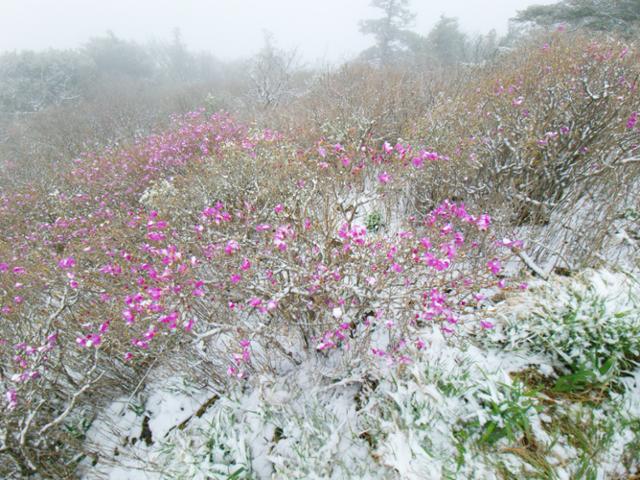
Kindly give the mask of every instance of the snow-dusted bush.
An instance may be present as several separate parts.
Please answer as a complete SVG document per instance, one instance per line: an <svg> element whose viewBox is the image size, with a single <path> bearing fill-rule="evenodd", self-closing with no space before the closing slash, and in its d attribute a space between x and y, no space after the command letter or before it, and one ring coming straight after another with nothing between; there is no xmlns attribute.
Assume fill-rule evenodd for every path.
<svg viewBox="0 0 640 480"><path fill-rule="evenodd" d="M549 36L533 38L526 47L513 50L493 63L474 69L462 88L454 82L448 98L437 105L418 122L413 133L407 133L405 138L423 138L430 146L453 160L449 165L415 182L417 204L429 203L434 198L450 198L455 195L503 216L504 220L536 230L538 236L530 246L534 257L541 263L547 260L571 269L584 265L591 266L625 209L637 208L639 168L638 121L640 97L637 93L638 51L635 46L611 38L575 33L558 32ZM437 176L440 182L433 182L432 176Z"/></svg>

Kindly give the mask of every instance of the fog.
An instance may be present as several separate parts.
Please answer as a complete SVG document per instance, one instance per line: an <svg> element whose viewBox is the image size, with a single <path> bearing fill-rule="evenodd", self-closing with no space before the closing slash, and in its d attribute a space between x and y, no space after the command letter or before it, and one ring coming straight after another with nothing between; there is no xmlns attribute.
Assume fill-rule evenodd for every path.
<svg viewBox="0 0 640 480"><path fill-rule="evenodd" d="M61 48L75 48L92 36L101 35L110 30L120 37L141 42L169 38L174 28L180 28L184 42L193 49L210 51L219 58L224 60L252 55L261 47L264 29L272 32L279 45L285 48L296 48L301 57L309 61L340 61L352 56L372 44L372 39L361 34L358 29L358 20L380 16L367 0L179 0L0 0L0 51L28 49ZM494 28L502 34L507 30L508 21L518 10L533 4L553 3L549 0L414 0L409 7L416 15L412 30L425 35L442 14L458 18L462 29L469 33L485 33Z"/></svg>

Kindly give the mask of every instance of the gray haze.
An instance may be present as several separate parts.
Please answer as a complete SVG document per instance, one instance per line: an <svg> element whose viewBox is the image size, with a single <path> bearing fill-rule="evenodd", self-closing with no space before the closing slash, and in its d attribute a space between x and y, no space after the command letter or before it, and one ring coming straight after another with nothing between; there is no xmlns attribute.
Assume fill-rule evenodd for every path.
<svg viewBox="0 0 640 480"><path fill-rule="evenodd" d="M194 50L208 50L221 59L250 56L260 48L265 28L273 33L280 47L297 48L301 56L307 60L339 61L347 58L371 45L372 41L358 32L359 19L379 16L376 10L369 7L369 0L54 0L0 0L0 50L59 48L74 48L92 36L101 35L110 29L119 37L144 42L151 40L169 39L174 28L180 27L184 42ZM418 14L412 30L425 35L441 14L458 17L463 30L469 33L485 33L494 27L500 33L506 32L508 19L514 16L516 11L532 4L555 3L551 0L413 0L411 9Z"/></svg>

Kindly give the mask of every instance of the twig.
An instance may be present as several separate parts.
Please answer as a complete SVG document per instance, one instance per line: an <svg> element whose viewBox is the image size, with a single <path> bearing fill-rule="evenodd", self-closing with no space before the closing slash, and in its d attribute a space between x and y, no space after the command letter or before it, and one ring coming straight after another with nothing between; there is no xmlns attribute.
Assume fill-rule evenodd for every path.
<svg viewBox="0 0 640 480"><path fill-rule="evenodd" d="M537 265L524 251L518 250L514 252L518 255L518 256L531 271L541 278L546 281L548 280L548 274L542 270L542 268Z"/></svg>
<svg viewBox="0 0 640 480"><path fill-rule="evenodd" d="M105 372L101 372L95 379L89 380L86 384L73 394L65 410L53 420L41 428L38 433L42 435L51 428L60 423L69 415L75 406L77 399L85 392L103 376ZM96 370L98 363L97 357L99 351L95 350L94 364L86 376L90 377Z"/></svg>

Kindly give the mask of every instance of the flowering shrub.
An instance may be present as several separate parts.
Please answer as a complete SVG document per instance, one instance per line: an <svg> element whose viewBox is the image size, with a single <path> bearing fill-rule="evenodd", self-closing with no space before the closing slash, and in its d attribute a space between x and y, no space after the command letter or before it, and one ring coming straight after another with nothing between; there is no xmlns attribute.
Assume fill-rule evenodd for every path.
<svg viewBox="0 0 640 480"><path fill-rule="evenodd" d="M471 319L483 300L482 289L505 285L503 268L512 251L522 247L521 242L494 238L489 214L471 214L462 203L447 201L419 215L407 216L400 199L405 181L428 162L446 162L444 156L404 144L376 146L329 144L321 140L310 148L299 148L274 131L250 131L221 114L208 117L196 112L176 119L173 131L147 138L129 149L90 154L76 161L60 190L4 193L0 205L0 224L10 233L0 247L0 354L3 362L2 389L8 414L2 421L6 440L1 451L12 457L10 471L53 473L43 460L64 437L64 430L92 390L134 385L161 353L196 338L204 360L218 362L218 383L226 370L231 377L246 378L255 368L267 368L266 348L295 365L307 355L326 355L335 348L384 358L390 363L409 363L406 346L420 341L414 333L418 325L433 322L452 335L458 323ZM382 232L369 233L364 225L368 206L387 209L394 224Z"/></svg>

